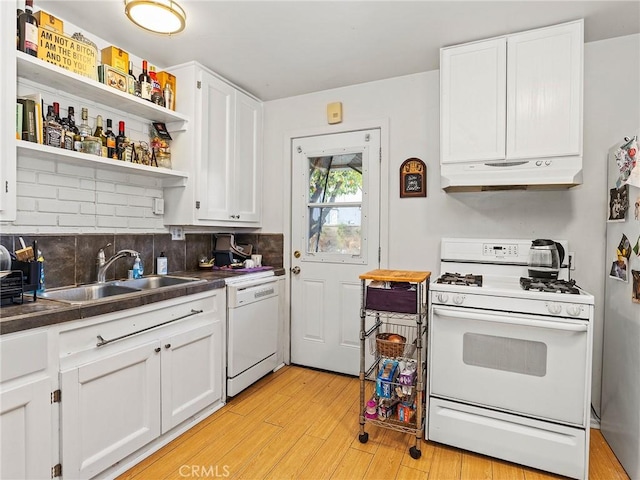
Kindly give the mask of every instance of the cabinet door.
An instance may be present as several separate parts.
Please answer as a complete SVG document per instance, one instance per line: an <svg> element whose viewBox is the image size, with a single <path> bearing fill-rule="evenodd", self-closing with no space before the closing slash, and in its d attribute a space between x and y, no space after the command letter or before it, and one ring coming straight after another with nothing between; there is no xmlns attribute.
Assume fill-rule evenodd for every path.
<svg viewBox="0 0 640 480"><path fill-rule="evenodd" d="M229 220L233 198L231 178L233 174L235 113L234 102L235 89L231 86L205 71L200 71L198 76L200 83L200 98L196 97L196 118L200 119L199 139L195 142L200 153L199 169L195 171L194 179L197 183L196 201L200 204L197 215L199 220Z"/></svg>
<svg viewBox="0 0 640 480"><path fill-rule="evenodd" d="M220 321L169 337L162 341L163 348L161 362L162 384L162 430L163 434L198 412L222 398L223 352L222 323Z"/></svg>
<svg viewBox="0 0 640 480"><path fill-rule="evenodd" d="M91 478L154 439L160 435L160 350L158 342L150 342L60 373L63 398L61 405L61 426L62 456L65 478Z"/></svg>
<svg viewBox="0 0 640 480"><path fill-rule="evenodd" d="M583 25L581 21L508 36L507 106L507 158L534 158L554 156L582 155L582 92L583 62Z"/></svg>
<svg viewBox="0 0 640 480"><path fill-rule="evenodd" d="M259 222L261 215L262 167L262 104L247 95L236 91L236 113L234 177L234 199L232 212L233 220L240 222Z"/></svg>
<svg viewBox="0 0 640 480"><path fill-rule="evenodd" d="M49 378L32 381L15 388L0 392L0 478L9 479L46 479L51 478L51 453L52 425L50 395L51 382Z"/></svg>
<svg viewBox="0 0 640 480"><path fill-rule="evenodd" d="M441 49L441 163L449 163L505 159L506 73L506 38L499 38L456 47Z"/></svg>
<svg viewBox="0 0 640 480"><path fill-rule="evenodd" d="M4 1L0 3L0 33L0 62L3 74L0 80L0 101L3 106L0 116L0 221L14 221L16 217L16 109L16 94L15 27L16 2Z"/></svg>

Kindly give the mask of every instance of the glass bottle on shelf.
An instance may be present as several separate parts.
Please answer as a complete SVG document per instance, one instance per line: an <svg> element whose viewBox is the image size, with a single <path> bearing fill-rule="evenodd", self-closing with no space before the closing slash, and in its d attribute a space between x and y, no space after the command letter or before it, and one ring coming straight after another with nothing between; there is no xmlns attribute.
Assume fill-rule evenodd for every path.
<svg viewBox="0 0 640 480"><path fill-rule="evenodd" d="M154 66L149 66L149 75L151 79L151 101L156 104L161 106L165 105L164 101L163 92L160 84L157 78Z"/></svg>
<svg viewBox="0 0 640 480"><path fill-rule="evenodd" d="M101 156L106 157L107 155L107 151L106 136L103 129L103 120L101 115L96 116L96 128L93 134L93 136L99 139L101 144Z"/></svg>
<svg viewBox="0 0 640 480"><path fill-rule="evenodd" d="M74 110L74 106L68 106L68 113L66 118L61 120L61 124L63 128L64 139L63 142L63 147L68 150L75 150L75 135L79 133L79 129L77 127L75 123Z"/></svg>
<svg viewBox="0 0 640 480"><path fill-rule="evenodd" d="M118 159L116 147L116 137L112 130L112 119L107 119L107 128L105 134L106 140L107 154L107 158Z"/></svg>
<svg viewBox="0 0 640 480"><path fill-rule="evenodd" d="M128 93L134 95L140 96L140 88L136 85L138 82L135 77L133 73L133 62L129 60L129 64L127 80L127 85Z"/></svg>
<svg viewBox="0 0 640 480"><path fill-rule="evenodd" d="M140 74L138 79L140 83L141 94L141 98L146 100L151 101L151 79L148 73L147 68L147 61L143 59L142 66L142 73Z"/></svg>
<svg viewBox="0 0 640 480"><path fill-rule="evenodd" d="M19 35L20 39L19 44L19 50L30 55L37 57L38 43L38 23L36 18L33 14L33 0L26 0L25 10L18 18Z"/></svg>
<svg viewBox="0 0 640 480"><path fill-rule="evenodd" d="M125 160L125 155L124 151L125 147L128 142L128 140L125 135L125 121L119 121L119 130L118 128L119 133L116 138L116 143L117 159L121 160Z"/></svg>
<svg viewBox="0 0 640 480"><path fill-rule="evenodd" d="M19 18L22 13L24 13L25 12L21 9L17 9L17 21L16 40L16 47L19 51L20 49L20 23Z"/></svg>
<svg viewBox="0 0 640 480"><path fill-rule="evenodd" d="M79 127L80 141L84 141L85 137L92 135L92 130L88 123L88 108L83 107L81 111L81 115L82 121Z"/></svg>
<svg viewBox="0 0 640 480"><path fill-rule="evenodd" d="M47 114L44 126L44 143L49 146L58 148L61 146L62 138L62 127L56 119L54 105L50 105L48 108Z"/></svg>

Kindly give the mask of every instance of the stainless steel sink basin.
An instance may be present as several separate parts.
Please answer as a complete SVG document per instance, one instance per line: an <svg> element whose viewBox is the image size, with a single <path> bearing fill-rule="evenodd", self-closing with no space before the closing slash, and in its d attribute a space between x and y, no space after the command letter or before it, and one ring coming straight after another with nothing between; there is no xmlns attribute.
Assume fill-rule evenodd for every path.
<svg viewBox="0 0 640 480"><path fill-rule="evenodd" d="M77 304L81 304L94 301L108 297L130 293L139 292L139 289L122 286L110 283L106 283L67 288L43 292L41 296L46 299L62 301L68 303Z"/></svg>
<svg viewBox="0 0 640 480"><path fill-rule="evenodd" d="M185 277L180 277L166 276L162 276L151 276L138 279L118 281L114 283L117 285L144 290L155 289L163 287L173 286L187 284L193 284L194 282L203 283L207 280Z"/></svg>
<svg viewBox="0 0 640 480"><path fill-rule="evenodd" d="M70 304L86 304L110 297L152 290L180 285L198 283L205 283L207 280L185 277L159 276L151 276L138 279L128 280L119 280L105 283L86 285L47 291L42 293L41 297Z"/></svg>

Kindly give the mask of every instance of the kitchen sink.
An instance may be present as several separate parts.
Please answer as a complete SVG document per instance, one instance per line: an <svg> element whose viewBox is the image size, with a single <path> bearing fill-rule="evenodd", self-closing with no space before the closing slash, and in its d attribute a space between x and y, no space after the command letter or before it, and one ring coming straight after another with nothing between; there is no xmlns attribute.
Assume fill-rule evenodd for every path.
<svg viewBox="0 0 640 480"><path fill-rule="evenodd" d="M81 304L98 300L109 297L130 293L139 292L139 289L117 285L110 283L98 284L67 288L43 292L40 296L47 299L60 301L75 304Z"/></svg>
<svg viewBox="0 0 640 480"><path fill-rule="evenodd" d="M157 289L157 288L180 285L187 284L193 284L194 282L203 283L206 281L200 279L185 277L180 277L166 276L152 276L129 280L124 280L115 282L115 285L144 290Z"/></svg>
<svg viewBox="0 0 640 480"><path fill-rule="evenodd" d="M186 277L158 276L151 276L138 279L126 280L118 280L105 283L100 283L59 289L43 292L40 296L46 299L72 304L82 305L112 297L139 292L159 289L165 287L171 287L180 285L206 282L206 280Z"/></svg>

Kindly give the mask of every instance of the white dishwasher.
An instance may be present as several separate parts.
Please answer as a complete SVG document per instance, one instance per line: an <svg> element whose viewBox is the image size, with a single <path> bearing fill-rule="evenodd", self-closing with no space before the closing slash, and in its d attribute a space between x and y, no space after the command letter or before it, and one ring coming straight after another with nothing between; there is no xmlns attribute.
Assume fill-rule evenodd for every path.
<svg viewBox="0 0 640 480"><path fill-rule="evenodd" d="M277 280L270 271L271 276L257 278L253 275L245 277L235 277L227 280L227 396L234 396L276 368L277 358L279 317L279 293Z"/></svg>

